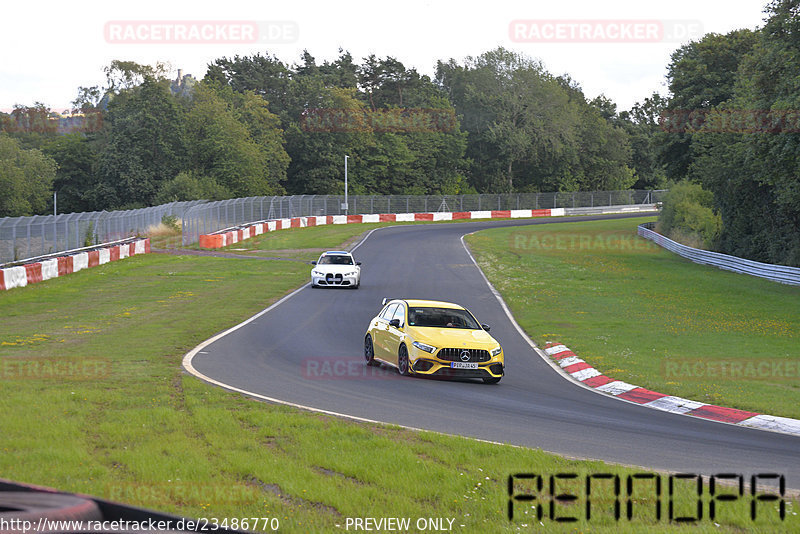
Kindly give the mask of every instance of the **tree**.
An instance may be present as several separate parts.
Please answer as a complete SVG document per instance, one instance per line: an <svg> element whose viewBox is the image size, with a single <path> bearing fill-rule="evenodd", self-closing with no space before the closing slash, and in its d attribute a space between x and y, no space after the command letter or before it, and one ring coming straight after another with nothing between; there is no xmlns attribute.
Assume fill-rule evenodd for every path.
<svg viewBox="0 0 800 534"><path fill-rule="evenodd" d="M56 137L45 146L43 151L56 162L58 166L52 188L58 193L58 210L63 213L88 211L92 211L96 206L90 192L97 186L97 168L98 156L93 145L87 137L77 132Z"/></svg>
<svg viewBox="0 0 800 534"><path fill-rule="evenodd" d="M0 133L0 189L3 193L0 197L0 217L7 217L28 216L36 214L42 214L46 211L51 194L51 186L55 177L56 165L53 160L37 149L23 149L18 141L10 137L6 134Z"/></svg>
<svg viewBox="0 0 800 534"><path fill-rule="evenodd" d="M692 131L686 131L686 120L690 115L699 116L733 97L740 62L756 43L757 34L750 30L742 29L723 34L709 33L701 39L682 46L672 54L667 76L671 95L664 111L677 131L664 133L659 136L660 158L664 164L667 176L674 181L686 177L694 157L692 149Z"/></svg>
<svg viewBox="0 0 800 534"><path fill-rule="evenodd" d="M221 200L233 197L229 190L219 184L212 178L208 176L199 175L190 171L183 171L174 178L162 184L156 197L156 203L161 204L180 201L185 201L202 199L209 200Z"/></svg>
<svg viewBox="0 0 800 534"><path fill-rule="evenodd" d="M289 158L281 146L282 138L277 127L277 118L267 110L265 101L251 93L236 96L230 88L222 89L222 96L211 82L204 82L196 86L186 120L186 130L190 166L197 175L208 177L233 195L242 197L280 193L279 181L284 177ZM234 108L237 101L240 109Z"/></svg>
<svg viewBox="0 0 800 534"><path fill-rule="evenodd" d="M104 70L107 80L107 90L118 93L122 91L133 89L140 86L147 80L157 80L164 79L168 71L167 65L162 62L158 62L154 65L143 65L133 61L113 60ZM91 101L94 97L93 88L89 88L88 91L81 91L78 100L83 100L88 96Z"/></svg>
<svg viewBox="0 0 800 534"><path fill-rule="evenodd" d="M659 122L663 111L666 105L666 100L657 92L637 103L628 111L621 112L616 123L628 133L632 151L631 164L636 180L632 187L636 189L660 189L666 186L666 173L663 164L659 158L659 144L663 139Z"/></svg>
<svg viewBox="0 0 800 534"><path fill-rule="evenodd" d="M554 77L545 70L541 63L499 47L476 58L467 58L463 67L451 59L448 63L438 62L437 80L453 101L464 128L468 133L467 158L472 162L469 182L481 191L500 192L554 190L575 190L586 188L626 187L632 183L632 174L627 165L631 157L626 133L604 116L613 114L613 102L596 100L597 107L588 103L578 85L567 77Z"/></svg>
<svg viewBox="0 0 800 534"><path fill-rule="evenodd" d="M110 128L109 138L100 159L101 190L107 207L140 206L152 205L159 189L163 183L173 178L185 167L187 154L184 111L169 90L167 80L146 76L141 85L122 91L123 98L115 98L110 103L106 121Z"/></svg>
<svg viewBox="0 0 800 534"><path fill-rule="evenodd" d="M774 0L767 7L767 22L755 36L755 44L743 53L739 60L732 98L718 104L708 113L702 126L692 137L692 149L696 156L689 173L703 182L703 186L714 192L714 201L722 216L723 226L719 242L720 249L725 252L762 261L800 266L800 143L797 132L798 124L792 118L800 107L800 94L796 74L800 69L800 0Z"/></svg>

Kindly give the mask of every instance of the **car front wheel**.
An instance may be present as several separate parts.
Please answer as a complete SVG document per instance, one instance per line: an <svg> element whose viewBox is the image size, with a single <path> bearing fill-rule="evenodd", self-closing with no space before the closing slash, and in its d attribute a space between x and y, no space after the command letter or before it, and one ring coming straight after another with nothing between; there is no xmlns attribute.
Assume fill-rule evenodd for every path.
<svg viewBox="0 0 800 534"><path fill-rule="evenodd" d="M374 358L374 352L372 340L370 335L366 335L364 343L364 354L367 366L376 366L380 365Z"/></svg>
<svg viewBox="0 0 800 534"><path fill-rule="evenodd" d="M409 368L409 362L408 353L407 349L405 345L401 345L398 354L398 369L399 373L403 376L408 376L411 374Z"/></svg>

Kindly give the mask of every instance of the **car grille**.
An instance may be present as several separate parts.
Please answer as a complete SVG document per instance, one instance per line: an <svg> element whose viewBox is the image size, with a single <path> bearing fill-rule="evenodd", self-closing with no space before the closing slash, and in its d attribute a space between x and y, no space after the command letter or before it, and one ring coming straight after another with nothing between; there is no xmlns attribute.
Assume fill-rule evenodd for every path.
<svg viewBox="0 0 800 534"><path fill-rule="evenodd" d="M320 285L348 285L351 283L348 281L344 281L342 274L335 274L329 273L325 275L325 279L321 279L319 282Z"/></svg>
<svg viewBox="0 0 800 534"><path fill-rule="evenodd" d="M461 362L485 362L490 360L490 353L486 350L478 349L456 348L441 348L436 355L440 359L448 361ZM461 353L465 351L469 352L469 359L465 360L461 358Z"/></svg>

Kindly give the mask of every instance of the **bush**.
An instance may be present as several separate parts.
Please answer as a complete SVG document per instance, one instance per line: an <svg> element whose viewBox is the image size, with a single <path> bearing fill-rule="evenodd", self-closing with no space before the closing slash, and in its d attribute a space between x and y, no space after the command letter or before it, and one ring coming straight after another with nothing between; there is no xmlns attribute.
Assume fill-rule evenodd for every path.
<svg viewBox="0 0 800 534"><path fill-rule="evenodd" d="M180 232L182 227L181 223L176 216L172 215L164 215L162 218L161 223L165 226L171 230L175 232Z"/></svg>
<svg viewBox="0 0 800 534"><path fill-rule="evenodd" d="M213 178L189 172L181 172L174 178L164 183L156 196L156 203L163 204L178 201L185 201L202 199L209 200L220 200L232 197L229 191L223 186L215 182Z"/></svg>
<svg viewBox="0 0 800 534"><path fill-rule="evenodd" d="M722 221L720 216L713 208L713 194L709 191L704 190L699 184L685 181L673 184L664 199L658 225L658 231L667 236L690 246L702 245L703 249L714 250L721 231Z"/></svg>

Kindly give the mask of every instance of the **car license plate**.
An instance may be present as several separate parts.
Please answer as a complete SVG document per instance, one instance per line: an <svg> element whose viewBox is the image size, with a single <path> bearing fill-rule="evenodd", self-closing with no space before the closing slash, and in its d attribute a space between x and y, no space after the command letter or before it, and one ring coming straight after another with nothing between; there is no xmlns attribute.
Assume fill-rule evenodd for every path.
<svg viewBox="0 0 800 534"><path fill-rule="evenodd" d="M451 368L460 369L478 369L478 363L474 362L451 362Z"/></svg>

